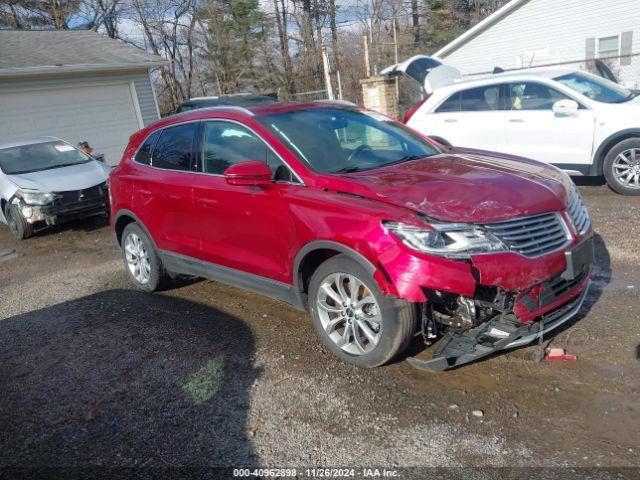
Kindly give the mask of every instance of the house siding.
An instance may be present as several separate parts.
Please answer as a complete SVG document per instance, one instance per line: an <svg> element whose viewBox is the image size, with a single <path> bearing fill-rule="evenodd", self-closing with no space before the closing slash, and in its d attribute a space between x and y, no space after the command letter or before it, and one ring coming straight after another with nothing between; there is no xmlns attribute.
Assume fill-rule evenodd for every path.
<svg viewBox="0 0 640 480"><path fill-rule="evenodd" d="M144 74L136 75L133 79L138 99L139 106L144 125L146 126L158 120L159 119L155 96L151 83L149 74L145 72Z"/></svg>
<svg viewBox="0 0 640 480"><path fill-rule="evenodd" d="M631 52L640 54L640 11L637 0L566 0L529 0L457 48L440 56L444 62L459 69L465 74L476 74L491 71L496 65L506 69L541 65L550 63L574 61L568 68L584 68L587 39L616 35L632 31ZM614 66L613 71L628 87L640 88L640 56L631 57L630 64Z"/></svg>
<svg viewBox="0 0 640 480"><path fill-rule="evenodd" d="M0 94L7 92L19 92L31 90L64 88L82 85L95 85L121 83L134 83L138 104L144 127L159 119L149 73L145 70L138 70L128 72L63 75L53 75L26 77L0 78Z"/></svg>

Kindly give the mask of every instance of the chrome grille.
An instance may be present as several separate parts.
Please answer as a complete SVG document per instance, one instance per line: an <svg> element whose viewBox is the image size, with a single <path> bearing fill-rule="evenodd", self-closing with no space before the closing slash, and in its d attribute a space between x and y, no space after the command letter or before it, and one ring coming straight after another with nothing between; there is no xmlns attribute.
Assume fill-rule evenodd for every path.
<svg viewBox="0 0 640 480"><path fill-rule="evenodd" d="M577 233L583 234L589 229L590 223L590 219L582 198L576 188L570 194L567 207L567 211L570 218Z"/></svg>
<svg viewBox="0 0 640 480"><path fill-rule="evenodd" d="M543 255L559 249L569 243L570 239L564 223L559 214L555 213L547 213L523 218L488 224L483 226L512 250L529 257L534 257Z"/></svg>

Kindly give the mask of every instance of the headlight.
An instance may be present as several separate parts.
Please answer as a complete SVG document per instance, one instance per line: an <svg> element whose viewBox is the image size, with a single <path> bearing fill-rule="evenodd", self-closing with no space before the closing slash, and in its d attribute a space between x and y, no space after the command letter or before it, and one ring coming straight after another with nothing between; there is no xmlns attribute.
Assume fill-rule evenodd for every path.
<svg viewBox="0 0 640 480"><path fill-rule="evenodd" d="M467 224L432 224L433 231L426 229L401 223L387 221L383 223L384 227L410 248L426 253L451 258L463 259L468 258L473 254L496 252L508 250L504 244L492 234L475 225Z"/></svg>
<svg viewBox="0 0 640 480"><path fill-rule="evenodd" d="M21 189L16 192L16 195L22 199L25 204L30 205L45 205L53 202L55 198L55 194L49 192L45 192L34 190Z"/></svg>

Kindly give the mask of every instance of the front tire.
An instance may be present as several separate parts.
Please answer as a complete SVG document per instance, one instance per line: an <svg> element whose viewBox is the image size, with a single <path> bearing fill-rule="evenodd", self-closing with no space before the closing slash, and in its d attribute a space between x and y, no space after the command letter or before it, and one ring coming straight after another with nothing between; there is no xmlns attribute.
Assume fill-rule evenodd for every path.
<svg viewBox="0 0 640 480"><path fill-rule="evenodd" d="M416 310L413 304L393 297L384 295L372 275L359 264L345 255L337 255L321 264L311 278L309 290L309 303L314 326L325 346L335 355L347 363L369 368L379 366L386 363L405 349L415 331Z"/></svg>
<svg viewBox="0 0 640 480"><path fill-rule="evenodd" d="M27 221L20 210L17 205L7 204L5 211L5 218L12 234L16 238L20 240L27 239L33 235L33 226L29 223Z"/></svg>
<svg viewBox="0 0 640 480"><path fill-rule="evenodd" d="M640 138L631 138L622 141L615 145L607 154L604 160L603 167L603 172L609 186L618 193L624 195L640 195Z"/></svg>
<svg viewBox="0 0 640 480"><path fill-rule="evenodd" d="M169 282L168 275L151 240L142 228L137 223L131 223L125 227L122 236L121 243L124 262L129 277L136 288L143 291L152 292L160 289L166 286Z"/></svg>

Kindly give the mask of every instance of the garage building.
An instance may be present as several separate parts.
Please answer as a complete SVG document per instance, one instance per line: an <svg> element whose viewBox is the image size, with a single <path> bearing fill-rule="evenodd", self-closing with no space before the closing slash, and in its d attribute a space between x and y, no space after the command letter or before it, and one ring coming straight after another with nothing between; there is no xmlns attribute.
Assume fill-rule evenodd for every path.
<svg viewBox="0 0 640 480"><path fill-rule="evenodd" d="M82 140L88 141L96 153L104 153L108 164L118 164L131 133L159 119L159 112L150 76L151 69L166 62L160 57L155 56L119 40L115 40L92 31L24 31L0 30L0 143L47 135L55 136L74 144Z"/></svg>

